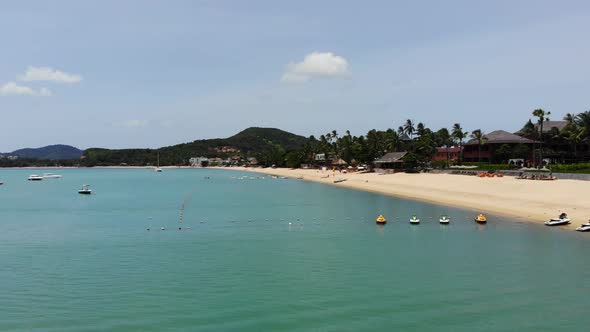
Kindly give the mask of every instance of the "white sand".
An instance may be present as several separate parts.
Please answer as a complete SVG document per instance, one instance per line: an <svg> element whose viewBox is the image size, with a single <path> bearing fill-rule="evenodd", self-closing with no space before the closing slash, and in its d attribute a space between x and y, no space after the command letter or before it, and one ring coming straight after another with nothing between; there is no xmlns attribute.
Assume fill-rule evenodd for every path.
<svg viewBox="0 0 590 332"><path fill-rule="evenodd" d="M520 180L513 177L493 178L480 178L475 176L442 174L414 174L400 173L385 175L374 173L352 173L346 174L337 172L299 169L284 169L231 167L232 170L250 171L293 178L300 177L306 180L355 189L420 200L446 205L450 205L483 212L505 215L523 221L542 223L552 217L556 217L562 212L566 212L573 222L567 227L574 228L590 220L590 181L568 180L543 181L535 180ZM346 179L345 183L333 183L334 179Z"/></svg>

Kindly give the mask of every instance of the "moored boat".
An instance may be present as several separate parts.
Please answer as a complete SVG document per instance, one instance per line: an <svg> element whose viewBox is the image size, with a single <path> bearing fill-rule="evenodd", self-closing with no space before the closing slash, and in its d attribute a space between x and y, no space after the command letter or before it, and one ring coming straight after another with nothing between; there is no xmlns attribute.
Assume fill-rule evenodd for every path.
<svg viewBox="0 0 590 332"><path fill-rule="evenodd" d="M411 220L409 220L411 224L418 224L420 223L420 219L416 217L418 216L414 215L409 219Z"/></svg>
<svg viewBox="0 0 590 332"><path fill-rule="evenodd" d="M566 225L570 223L571 221L570 217L569 219L566 213L561 213L559 217L557 218L551 218L548 222L547 220L544 224L548 226L555 226Z"/></svg>
<svg viewBox="0 0 590 332"><path fill-rule="evenodd" d="M62 178L62 175L50 173L44 173L43 176L44 179L53 178L53 179Z"/></svg>
<svg viewBox="0 0 590 332"><path fill-rule="evenodd" d="M82 186L82 189L78 190L78 193L81 194L88 195L92 194L92 190L88 187L90 186L86 184Z"/></svg>
<svg viewBox="0 0 590 332"><path fill-rule="evenodd" d="M335 180L334 179L333 183L340 183L345 181L348 179L339 178Z"/></svg>
<svg viewBox="0 0 590 332"><path fill-rule="evenodd" d="M40 181L44 179L43 176L38 175L34 174L33 174L28 177L29 182L30 181Z"/></svg>
<svg viewBox="0 0 590 332"><path fill-rule="evenodd" d="M478 223L483 224L487 223L487 219L485 215L481 214L478 215L478 216L474 218L474 221Z"/></svg>
<svg viewBox="0 0 590 332"><path fill-rule="evenodd" d="M582 232L586 232L590 231L590 221L589 223L583 224L579 227L574 230Z"/></svg>
<svg viewBox="0 0 590 332"><path fill-rule="evenodd" d="M439 219L439 223L442 224L449 224L450 222L450 218L446 215L442 215Z"/></svg>
<svg viewBox="0 0 590 332"><path fill-rule="evenodd" d="M157 158L157 167L153 170L156 172L162 172L162 168L160 168L159 153L158 151Z"/></svg>
<svg viewBox="0 0 590 332"><path fill-rule="evenodd" d="M387 222L386 218L383 215L379 215L376 219L376 223L379 224L383 224L387 223Z"/></svg>

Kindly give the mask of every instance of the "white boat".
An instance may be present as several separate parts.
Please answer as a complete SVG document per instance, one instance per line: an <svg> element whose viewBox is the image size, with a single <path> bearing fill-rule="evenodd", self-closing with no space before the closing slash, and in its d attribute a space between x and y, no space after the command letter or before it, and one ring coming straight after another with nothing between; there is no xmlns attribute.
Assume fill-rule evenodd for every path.
<svg viewBox="0 0 590 332"><path fill-rule="evenodd" d="M582 224L582 225L574 230L582 232L586 232L590 231L590 222L588 223Z"/></svg>
<svg viewBox="0 0 590 332"><path fill-rule="evenodd" d="M82 189L78 190L79 195L80 194L84 194L87 195L92 194L92 190L90 188L89 190L89 185L86 184L82 186Z"/></svg>
<svg viewBox="0 0 590 332"><path fill-rule="evenodd" d="M571 219L567 217L567 215L566 213L562 213L558 218L551 218L548 222L547 220L544 224L548 226L555 226L566 225L570 223L571 221Z"/></svg>
<svg viewBox="0 0 590 332"><path fill-rule="evenodd" d="M333 183L340 183L345 181L348 179L339 178L335 180L334 179Z"/></svg>
<svg viewBox="0 0 590 332"><path fill-rule="evenodd" d="M44 179L44 177L39 175L33 174L28 177L29 182L30 181L40 181Z"/></svg>
<svg viewBox="0 0 590 332"><path fill-rule="evenodd" d="M418 217L414 215L410 218L410 223L413 224L418 224L420 223L420 219L416 218Z"/></svg>
<svg viewBox="0 0 590 332"><path fill-rule="evenodd" d="M50 178L56 179L57 178L62 178L62 175L50 173L44 173L43 176L43 178L47 179Z"/></svg>
<svg viewBox="0 0 590 332"><path fill-rule="evenodd" d="M450 222L450 218L446 215L442 215L439 219L440 224L449 224Z"/></svg>
<svg viewBox="0 0 590 332"><path fill-rule="evenodd" d="M160 168L159 159L159 153L158 151L157 158L157 167L153 170L156 172L162 172L162 168Z"/></svg>

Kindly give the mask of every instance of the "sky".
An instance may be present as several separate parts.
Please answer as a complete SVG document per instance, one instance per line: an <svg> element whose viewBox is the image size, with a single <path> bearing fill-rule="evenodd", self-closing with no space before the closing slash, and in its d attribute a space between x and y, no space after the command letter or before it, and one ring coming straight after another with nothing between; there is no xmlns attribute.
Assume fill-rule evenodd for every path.
<svg viewBox="0 0 590 332"><path fill-rule="evenodd" d="M460 122L465 130L519 130L537 107L551 112L551 120L561 119L565 114L590 110L590 1L492 1L466 0L428 1L256 1L148 1L0 1L0 152L52 144L69 144L83 149L91 147L122 148L164 146L208 138L228 137L250 126L275 127L305 136L324 134L332 130L360 135L372 129L396 128L409 118L436 130Z"/></svg>

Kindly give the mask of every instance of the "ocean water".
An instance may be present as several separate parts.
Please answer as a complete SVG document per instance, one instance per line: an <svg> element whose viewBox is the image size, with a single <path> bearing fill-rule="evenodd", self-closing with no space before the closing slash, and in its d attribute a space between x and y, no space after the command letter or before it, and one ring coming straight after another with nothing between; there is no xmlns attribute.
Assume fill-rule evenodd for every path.
<svg viewBox="0 0 590 332"><path fill-rule="evenodd" d="M316 184L294 179L273 179L259 175L222 170L166 169L162 174L147 170L76 169L60 170L64 178L32 182L25 180L32 170L0 170L0 178L0 238L0 331L579 331L588 330L590 296L590 234L515 222L493 215L485 227L471 221L476 212ZM438 215L446 212L453 220L449 226L438 225ZM78 195L77 190L87 182L95 192L89 196ZM383 214L391 221L385 227L374 224L376 215ZM415 227L407 222L411 214L417 214L423 222Z"/></svg>

